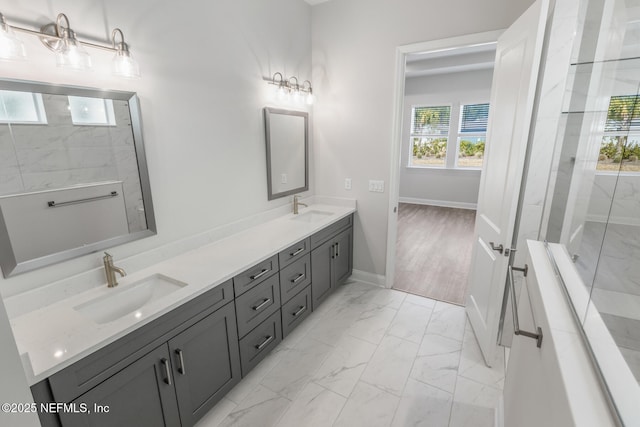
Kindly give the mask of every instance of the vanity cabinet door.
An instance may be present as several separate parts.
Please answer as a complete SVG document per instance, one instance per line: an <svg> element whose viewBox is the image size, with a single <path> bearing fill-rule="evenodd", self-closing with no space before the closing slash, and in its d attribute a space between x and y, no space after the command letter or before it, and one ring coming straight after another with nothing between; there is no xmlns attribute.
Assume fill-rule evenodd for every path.
<svg viewBox="0 0 640 427"><path fill-rule="evenodd" d="M234 305L228 304L168 341L180 414L183 427L191 426L219 401L228 391L240 381L240 361L236 328L236 319Z"/></svg>
<svg viewBox="0 0 640 427"><path fill-rule="evenodd" d="M332 288L332 281L331 266L333 261L334 251L334 240L329 240L312 251L311 258L311 272L312 278L311 282L312 290L312 307L314 312L323 300L330 295Z"/></svg>
<svg viewBox="0 0 640 427"><path fill-rule="evenodd" d="M82 404L87 404L86 408L92 413L74 413L70 411L60 411L60 417L63 427L96 427L129 426L144 427L181 426L173 381L173 377L169 352L165 343L73 401L76 411L81 411ZM95 408L108 408L108 412L97 410Z"/></svg>
<svg viewBox="0 0 640 427"><path fill-rule="evenodd" d="M341 233L334 239L335 245L335 256L333 260L334 274L334 285L336 286L342 282L352 274L352 252L351 248L352 244L352 229L350 228Z"/></svg>

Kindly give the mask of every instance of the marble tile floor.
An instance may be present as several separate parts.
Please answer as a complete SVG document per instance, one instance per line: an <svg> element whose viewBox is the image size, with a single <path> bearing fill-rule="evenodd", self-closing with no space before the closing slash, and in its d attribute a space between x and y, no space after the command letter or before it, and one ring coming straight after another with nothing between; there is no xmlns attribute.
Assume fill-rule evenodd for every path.
<svg viewBox="0 0 640 427"><path fill-rule="evenodd" d="M339 289L293 332L198 423L196 427L237 426L255 427L278 426L322 426L375 427L379 426L494 427L494 410L502 393L505 368L504 356L493 369L486 367L462 307L350 280Z"/></svg>

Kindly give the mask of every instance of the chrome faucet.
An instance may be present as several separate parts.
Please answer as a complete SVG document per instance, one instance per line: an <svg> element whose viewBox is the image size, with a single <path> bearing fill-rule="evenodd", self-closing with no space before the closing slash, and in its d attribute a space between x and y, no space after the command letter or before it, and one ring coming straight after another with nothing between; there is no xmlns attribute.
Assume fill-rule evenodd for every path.
<svg viewBox="0 0 640 427"><path fill-rule="evenodd" d="M308 207L308 205L300 202L299 201L300 196L296 195L294 195L293 202L293 214L296 214L296 216L299 212L299 206L303 206Z"/></svg>
<svg viewBox="0 0 640 427"><path fill-rule="evenodd" d="M122 277L126 276L126 272L122 268L114 266L113 261L113 257L109 253L105 252L103 259L107 281L107 285L109 288L117 286L118 284L115 273L119 273Z"/></svg>

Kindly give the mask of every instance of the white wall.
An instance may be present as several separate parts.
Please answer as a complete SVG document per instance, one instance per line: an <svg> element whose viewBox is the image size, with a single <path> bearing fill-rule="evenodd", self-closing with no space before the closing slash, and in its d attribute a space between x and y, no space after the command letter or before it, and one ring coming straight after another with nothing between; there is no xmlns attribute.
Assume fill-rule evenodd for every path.
<svg viewBox="0 0 640 427"><path fill-rule="evenodd" d="M412 106L427 105L443 105L477 103L489 102L493 70L478 70L471 71L411 78L406 79L405 88L400 183L400 201L409 199L442 205L474 207L477 203L481 170L475 170L432 168L408 168L411 147L410 140L411 110ZM451 128L455 130L459 124L452 121ZM455 139L449 142L455 144Z"/></svg>
<svg viewBox="0 0 640 427"><path fill-rule="evenodd" d="M158 231L157 236L114 248L111 252L118 261L183 238L291 202L287 198L267 202L265 145L262 109L265 105L283 106L272 103L270 86L262 79L278 71L288 76L295 75L302 80L311 78L311 7L300 0L225 0L221 1L91 0L80 2L72 0L0 0L0 9L10 23L35 28L54 20L59 11L67 14L72 28L84 40L108 41L113 27L121 28L133 54L140 64L142 76L141 80L126 80L110 76L111 53L90 49L94 64L94 71L81 73L56 69L54 56L35 37L23 36L29 58L28 62L3 65L0 77L132 91L137 92L141 102L143 129ZM0 291L5 297L99 267L101 254L92 254L81 258L0 281ZM99 274L94 274L97 286L104 278Z"/></svg>
<svg viewBox="0 0 640 427"><path fill-rule="evenodd" d="M316 193L325 195L356 198L358 202L358 214L355 227L354 269L381 275L385 273L388 197L388 189L383 193L368 193L368 179L389 180L393 116L396 48L402 45L506 28L531 4L532 0L491 0L480 2L457 0L442 2L428 2L416 0L380 1L360 0L337 0L314 6L312 16L313 70L314 91L318 100L314 108L315 116L314 147L316 159ZM353 179L353 190L344 190L344 180L348 177Z"/></svg>

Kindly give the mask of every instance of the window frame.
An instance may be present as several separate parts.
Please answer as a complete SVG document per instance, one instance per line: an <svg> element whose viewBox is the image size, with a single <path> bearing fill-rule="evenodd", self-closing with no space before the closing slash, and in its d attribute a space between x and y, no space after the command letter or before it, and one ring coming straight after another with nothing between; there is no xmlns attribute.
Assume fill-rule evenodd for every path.
<svg viewBox="0 0 640 427"><path fill-rule="evenodd" d="M484 136L486 142L487 132L475 134L465 133L463 134L459 131L462 123L462 113L464 105L488 104L491 109L490 100L485 98L480 101L474 100L458 100L445 102L419 103L409 105L408 112L410 116L409 125L407 132L408 138L408 146L408 154L405 167L407 169L422 170L427 169L453 171L471 171L476 173L482 170L482 167L462 167L458 166L458 159L460 146L459 141L461 136L469 137ZM414 109L422 107L443 107L445 106L450 107L450 112L449 131L447 135L431 135L413 134ZM413 137L435 137L447 139L447 146L446 155L444 159L444 165L413 165ZM455 129L451 124L456 122L458 123ZM452 140L456 143L451 144Z"/></svg>
<svg viewBox="0 0 640 427"><path fill-rule="evenodd" d="M409 150L406 168L425 169L449 169L448 164L450 142L451 140L451 125L453 117L454 103L448 102L450 103L416 104L410 106L409 139ZM447 135L437 134L415 134L412 132L414 128L415 110L418 108L449 108L449 121ZM441 165L416 165L412 163L413 157L414 138L421 138L446 139L446 153L444 159L444 163Z"/></svg>
<svg viewBox="0 0 640 427"><path fill-rule="evenodd" d="M490 112L491 107L489 101L484 102L458 102L459 116L458 125L456 135L456 147L454 169L465 170L482 170L483 166L477 167L470 167L460 166L458 162L460 154L460 143L462 137L475 138L484 138L485 144L485 152L486 150L488 123L488 117L487 120L487 128L484 132L462 133L462 124L464 107L470 105L488 105L488 115ZM484 165L484 156L482 164Z"/></svg>
<svg viewBox="0 0 640 427"><path fill-rule="evenodd" d="M38 120L9 120L0 118L0 124L7 125L47 125L48 123L46 112L42 95L41 93L31 93L31 97L33 105L34 110ZM13 91L7 90L2 90L5 92L11 92Z"/></svg>
<svg viewBox="0 0 640 427"><path fill-rule="evenodd" d="M638 113L636 110L640 108L640 92L639 94L623 95L614 95L610 97L609 104L607 108L607 114L598 151L598 156L595 173L597 175L608 175L631 176L636 176L640 175L640 170L636 171L622 170L623 160L618 163L618 168L614 170L598 169L600 162L599 156L605 139L606 138L626 137L628 142L631 137L633 137L640 140L640 131L639 120L632 118L627 129L619 129L607 130L607 125L609 122L609 110L613 98L635 97L633 110L634 116Z"/></svg>

